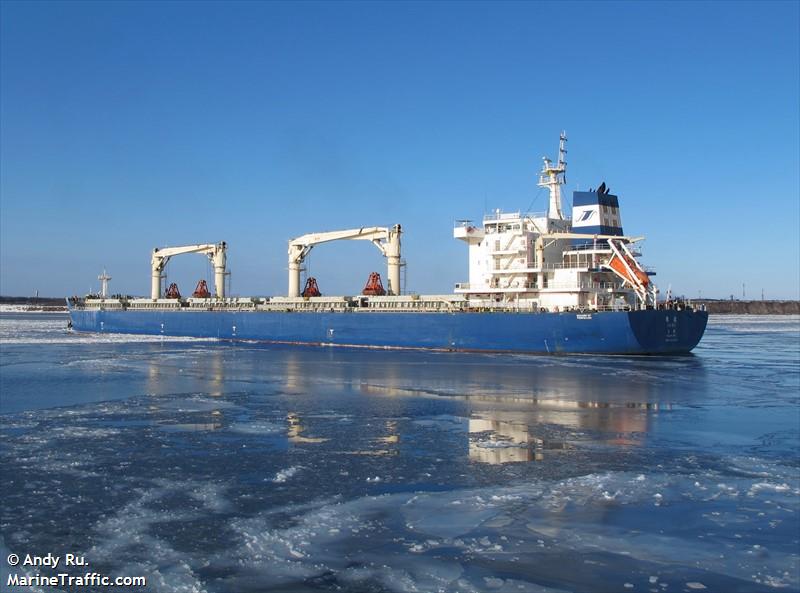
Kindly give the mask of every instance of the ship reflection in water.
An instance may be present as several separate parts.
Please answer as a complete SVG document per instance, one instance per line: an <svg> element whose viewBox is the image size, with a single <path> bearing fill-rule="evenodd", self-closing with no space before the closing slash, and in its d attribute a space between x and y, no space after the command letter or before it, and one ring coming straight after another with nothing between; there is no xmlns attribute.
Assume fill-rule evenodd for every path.
<svg viewBox="0 0 800 593"><path fill-rule="evenodd" d="M251 394L273 393L268 424L250 423L249 433L263 432L273 441L282 439L283 447L321 447L338 453L375 456L400 454L427 420L421 408L446 404L449 421L443 424L433 416L430 426L446 427L450 439L458 439L452 453L461 452L471 462L494 464L526 462L556 462L564 452L587 446L641 447L656 430L663 413L696 402L706 388L702 362L695 357L622 359L606 357L553 358L537 357L496 357L479 355L366 352L288 348L230 348L198 350L192 364L175 370L167 359L149 358L144 381L157 424L164 431L214 431L227 428L244 429L242 421L227 413L232 395L240 390L244 376ZM196 396L162 398L163 393L203 394ZM165 422L162 412L176 412ZM349 418L340 418L345 407Z"/></svg>
<svg viewBox="0 0 800 593"><path fill-rule="evenodd" d="M361 419L371 425L373 437L354 453L376 455L397 454L409 433L420 426L403 421L404 416L415 417L418 401L450 401L460 410L448 425L449 434L461 434L465 452L470 461L491 464L556 460L562 451L580 447L582 442L621 447L642 446L665 412L672 412L674 405L692 405L706 389L702 362L694 357L658 358L633 358L587 357L575 358L507 357L369 352L333 350L322 353L300 349L277 349L269 353L282 360L281 385L289 397L309 397L321 391L343 392L341 397L347 400L359 395L370 413L385 411L390 419ZM295 444L322 443L328 439L303 433L303 411L293 411L289 416L288 440Z"/></svg>
<svg viewBox="0 0 800 593"><path fill-rule="evenodd" d="M530 433L527 425L493 419L469 418L469 458L475 461L492 464L539 460L543 460L542 447L536 452L534 448L537 440Z"/></svg>
<svg viewBox="0 0 800 593"><path fill-rule="evenodd" d="M148 359L145 378L145 389L149 399L148 406L153 424L163 431L172 432L199 432L214 431L225 428L228 424L224 415L224 409L231 405L224 401L225 392L225 360L223 352L211 350L204 354L202 361L194 360L192 365L185 368L173 366L171 358L155 356ZM185 397L174 398L174 389L176 380L182 382L188 389Z"/></svg>
<svg viewBox="0 0 800 593"><path fill-rule="evenodd" d="M498 464L514 462L541 461L545 459L545 450L561 450L567 447L564 442L544 440L536 437L532 434L527 424L494 418L469 418L469 458L474 461L492 464Z"/></svg>
<svg viewBox="0 0 800 593"><path fill-rule="evenodd" d="M536 432L552 432L553 427L574 427L597 434L600 442L610 445L625 446L638 446L643 444L643 436L650 428L650 424L656 420L654 413L661 409L669 409L671 405L660 406L654 403L640 404L628 404L623 407L612 407L608 403L592 401L531 400L529 404L530 410L513 412L483 411L469 418L469 456L472 460L492 464L527 461L540 461L554 459L549 453L573 448L568 439L550 437Z"/></svg>
<svg viewBox="0 0 800 593"><path fill-rule="evenodd" d="M302 434L306 430L299 415L291 411L287 416L287 440L291 443L297 444L310 443L323 443L330 440L326 438L306 436Z"/></svg>

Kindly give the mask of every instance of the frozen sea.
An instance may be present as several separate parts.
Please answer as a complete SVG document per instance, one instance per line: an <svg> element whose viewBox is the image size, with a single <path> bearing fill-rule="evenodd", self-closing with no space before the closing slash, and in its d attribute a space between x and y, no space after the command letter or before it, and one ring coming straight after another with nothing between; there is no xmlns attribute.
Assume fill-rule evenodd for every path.
<svg viewBox="0 0 800 593"><path fill-rule="evenodd" d="M64 315L7 313L0 315L0 467L2 471L0 518L0 590L6 591L9 575L97 572L109 576L146 576L150 592L288 592L311 591L402 592L735 592L800 590L800 321L799 317L712 316L704 339L692 355L679 357L519 356L281 347L213 341L67 333ZM10 555L83 555L91 567L8 567L6 557Z"/></svg>

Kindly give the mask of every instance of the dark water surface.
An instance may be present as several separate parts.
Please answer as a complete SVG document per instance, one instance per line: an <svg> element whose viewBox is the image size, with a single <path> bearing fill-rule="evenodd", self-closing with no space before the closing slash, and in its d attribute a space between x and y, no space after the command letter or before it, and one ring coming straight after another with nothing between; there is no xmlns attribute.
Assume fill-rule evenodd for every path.
<svg viewBox="0 0 800 593"><path fill-rule="evenodd" d="M2 504L0 511L0 590L6 591L8 575L99 574L148 577L148 592L357 591L498 591L545 592L798 591L800 576L800 317L712 316L706 336L692 357L547 357L275 347L204 340L67 334L63 315L0 314L0 412ZM83 554L91 567L8 567L4 559L10 554Z"/></svg>

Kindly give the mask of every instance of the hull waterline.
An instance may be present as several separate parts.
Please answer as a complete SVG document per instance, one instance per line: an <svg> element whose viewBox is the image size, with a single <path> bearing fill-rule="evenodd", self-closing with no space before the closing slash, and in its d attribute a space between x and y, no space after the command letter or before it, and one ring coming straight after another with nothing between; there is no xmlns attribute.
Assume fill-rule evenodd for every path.
<svg viewBox="0 0 800 593"><path fill-rule="evenodd" d="M360 312L346 313L191 311L106 311L69 308L73 330L85 332L175 336L297 344L379 348L421 349L459 351L567 354L573 353L624 354L671 354L688 353L697 345L705 330L708 315L706 311L680 310L653 310L575 313L386 313Z"/></svg>

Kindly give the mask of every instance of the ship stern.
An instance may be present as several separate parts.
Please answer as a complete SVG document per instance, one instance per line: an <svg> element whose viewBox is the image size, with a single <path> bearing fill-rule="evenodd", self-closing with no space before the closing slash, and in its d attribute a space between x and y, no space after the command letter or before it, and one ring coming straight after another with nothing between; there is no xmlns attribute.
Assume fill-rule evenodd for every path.
<svg viewBox="0 0 800 593"><path fill-rule="evenodd" d="M709 312L687 309L665 309L632 311L628 313L630 327L643 352L647 354L686 354L695 348L700 341L705 331Z"/></svg>

